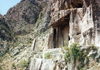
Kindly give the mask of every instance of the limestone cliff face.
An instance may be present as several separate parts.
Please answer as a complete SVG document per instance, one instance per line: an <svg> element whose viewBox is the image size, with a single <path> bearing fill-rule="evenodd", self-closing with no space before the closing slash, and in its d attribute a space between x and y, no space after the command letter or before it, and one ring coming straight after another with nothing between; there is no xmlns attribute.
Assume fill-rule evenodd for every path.
<svg viewBox="0 0 100 70"><path fill-rule="evenodd" d="M98 46L100 46L99 42L98 38L99 40L99 13L98 13L100 5L99 7L99 1L97 0L96 1L92 0L86 0L88 1L82 0L62 0L64 1L58 0L60 1L56 0L51 0L51 22L50 27L51 25L53 29L52 34L53 32L52 39L53 42L52 43L54 47L63 46L64 46L64 41L69 41L69 44L73 43L77 43L81 44L81 45L85 43L85 45L90 46L88 45L94 44ZM51 46L52 48L52 45Z"/></svg>
<svg viewBox="0 0 100 70"><path fill-rule="evenodd" d="M83 70L93 70L94 67L90 65L92 64L100 61L98 60L100 56L99 49L100 51L100 42L99 44L100 36L99 32L100 30L100 24L99 26L100 20L99 10L100 8L100 1L98 0L51 0L51 21L49 25L51 26L51 33L50 33L48 38L46 47L44 47L43 52L38 52L36 55L34 52L34 55L32 59L31 60L30 66L30 70L64 70L79 70L83 68ZM70 60L72 61L70 63L65 61L64 57L62 56L67 55L62 53L64 48L60 51L58 51L58 47L59 49L60 50L60 46L64 46L67 44L64 42L67 42L69 48L72 43L76 43L80 45L78 46L81 50L81 52L85 50L87 52L87 56L86 54L85 59L83 59L80 61L77 59L80 57L76 57L76 62L74 62L73 56ZM96 50L91 49L91 45L95 45L95 49L96 48L98 49ZM89 67L87 67L87 63L89 60ZM46 55L49 55L49 58L45 58ZM91 58L87 59L88 55ZM78 54L78 52L74 52L77 54ZM98 67L94 69L97 70ZM74 48L73 52L75 50ZM67 53L69 52L67 51L66 51ZM99 66L98 63L97 66ZM71 52L70 54L72 54ZM70 56L69 54L68 56ZM47 49L48 48L50 49ZM45 54L46 53L48 54Z"/></svg>
<svg viewBox="0 0 100 70"><path fill-rule="evenodd" d="M17 36L13 38L15 39L10 43L11 45L9 49L10 56L9 57L7 61L8 63L10 59L12 61L10 65L15 66L11 68L10 68L6 65L5 61L3 61L5 65L4 70L9 69L14 69L14 67L18 69L18 70L21 69L21 65L23 61L26 62L27 65L24 66L24 70L26 69L27 70L78 70L78 67L92 70L93 64L95 65L95 62L100 62L100 48L97 49L99 50L92 50L96 48L93 48L93 46L91 50L91 45L93 44L97 46L100 46L100 23L100 16L99 12L100 6L100 1L98 0L23 0L15 6L10 9L9 10L5 16L2 16L0 14L0 18L2 22L1 24L0 22L0 26L2 30L0 31L0 37L3 38L3 36L6 40L8 38L10 34L2 33L1 32L3 32L7 30L2 28L2 26L6 26L8 31L10 30L14 36L15 35ZM79 62L77 57L77 59L75 63L73 59L71 59L71 63L65 61L64 55L65 55L64 51L67 52L69 51L64 50L65 46L64 48L60 48L60 46L62 47L66 45L65 41L66 42L69 44L69 48L72 43L76 43L82 45L78 47L80 47L81 51L83 51L85 50L87 55L85 56L83 60ZM1 44L0 50L6 47L7 43L4 41L1 42L6 44L4 45ZM89 63L88 61L87 57L87 56L91 57L89 60ZM88 62L89 64L89 67L85 66L87 65L86 63ZM4 22L2 18L2 17L4 18ZM30 60L31 59L30 63L28 60ZM23 66L22 64L22 68L23 70ZM5 23L6 21L7 25ZM33 44L32 42L33 40Z"/></svg>

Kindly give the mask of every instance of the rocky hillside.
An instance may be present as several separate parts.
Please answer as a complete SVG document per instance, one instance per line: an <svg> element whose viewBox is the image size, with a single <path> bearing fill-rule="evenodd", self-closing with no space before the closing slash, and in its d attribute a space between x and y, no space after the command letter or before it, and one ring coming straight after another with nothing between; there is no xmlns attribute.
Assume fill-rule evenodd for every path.
<svg viewBox="0 0 100 70"><path fill-rule="evenodd" d="M40 14L41 11L45 11L46 6L45 8L46 5L47 7L47 3L45 1L39 0L22 0L22 1L13 7L9 9L7 13L4 17L5 17L6 21L9 25L9 26L11 29L14 35L26 34L30 33L30 32L33 28L34 27L36 22L38 18L42 16L44 13L45 12L43 12Z"/></svg>
<svg viewBox="0 0 100 70"><path fill-rule="evenodd" d="M7 69L11 70L15 69L16 70L26 70L24 69L28 70L29 66L29 61L31 56L33 56L32 47L31 47L33 39L34 40L36 40L35 49L36 51L40 51L41 49L44 44L44 39L46 38L46 34L48 37L48 32L50 31L49 28L48 24L50 23L50 5L49 0L22 0L22 1L13 7L8 10L7 14L3 15L5 16L0 15L0 39L1 37L0 43L1 41L0 46L0 70L7 70ZM39 47L40 49L38 49Z"/></svg>
<svg viewBox="0 0 100 70"><path fill-rule="evenodd" d="M100 67L100 48L94 45L91 45L90 40L94 39L92 36L91 31L84 31L89 29L87 28L90 27L92 23L96 22L99 18L99 11L95 8L96 6L99 10L99 5L94 5L97 3L93 0L50 0L21 0L18 4L8 10L7 14L3 15L5 16L0 15L0 70L95 70L93 69L98 70ZM83 34L84 37L86 41L86 44L83 40L83 37L79 37L82 36L79 34ZM88 47L87 45L88 41L90 45ZM78 43L82 41L82 43L78 45ZM96 33L99 35L100 31ZM84 28L82 33L82 28ZM69 36L69 31L71 32ZM95 3L93 5L91 3ZM96 13L97 11L97 15L96 17ZM75 41L75 43L71 42ZM70 42L67 41L71 40L70 41Z"/></svg>
<svg viewBox="0 0 100 70"><path fill-rule="evenodd" d="M8 24L7 23L6 21L5 23L5 19L1 14L0 17L0 57L6 53L9 49L8 45L9 46L8 42L9 44L9 41L13 41L13 36L10 28Z"/></svg>
<svg viewBox="0 0 100 70"><path fill-rule="evenodd" d="M11 40L12 38L12 34L10 29L8 25L5 21L5 20L1 14L0 17L0 38L4 40Z"/></svg>

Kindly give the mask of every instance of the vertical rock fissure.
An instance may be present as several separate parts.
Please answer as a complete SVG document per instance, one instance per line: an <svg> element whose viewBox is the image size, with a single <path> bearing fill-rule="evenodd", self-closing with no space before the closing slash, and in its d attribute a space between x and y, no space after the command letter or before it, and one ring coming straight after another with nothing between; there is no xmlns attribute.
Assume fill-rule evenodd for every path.
<svg viewBox="0 0 100 70"><path fill-rule="evenodd" d="M53 39L54 47L55 49L56 47L56 29L54 29Z"/></svg>

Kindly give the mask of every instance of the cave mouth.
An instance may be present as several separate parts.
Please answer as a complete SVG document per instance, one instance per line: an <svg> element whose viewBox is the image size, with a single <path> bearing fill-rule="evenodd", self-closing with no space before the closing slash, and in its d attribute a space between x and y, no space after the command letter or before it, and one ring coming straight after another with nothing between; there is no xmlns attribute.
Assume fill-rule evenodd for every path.
<svg viewBox="0 0 100 70"><path fill-rule="evenodd" d="M66 45L64 44L70 40L69 33L69 24L64 24L66 25L60 25L55 28L53 28L53 48L59 48L61 45L63 47L64 46Z"/></svg>
<svg viewBox="0 0 100 70"><path fill-rule="evenodd" d="M53 29L52 38L52 43L51 47L54 48L59 48L61 45L63 47L64 46L66 45L64 44L70 40L69 33L70 26L69 28L70 24L69 25L70 17L70 13L66 15L58 20L52 24L51 25Z"/></svg>

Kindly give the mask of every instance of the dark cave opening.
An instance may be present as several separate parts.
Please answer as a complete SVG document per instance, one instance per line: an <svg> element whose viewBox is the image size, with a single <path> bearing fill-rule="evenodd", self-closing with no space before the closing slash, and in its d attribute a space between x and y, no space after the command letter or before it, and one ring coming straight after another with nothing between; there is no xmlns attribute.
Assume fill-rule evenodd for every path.
<svg viewBox="0 0 100 70"><path fill-rule="evenodd" d="M53 41L54 45L54 48L56 48L56 29L54 29L53 33L54 33L53 35L53 39L54 43Z"/></svg>
<svg viewBox="0 0 100 70"><path fill-rule="evenodd" d="M76 4L72 2L71 5L75 8L82 8L83 4L79 3L80 4Z"/></svg>

